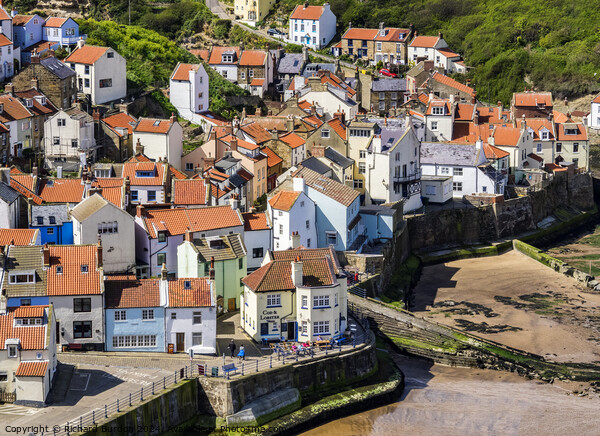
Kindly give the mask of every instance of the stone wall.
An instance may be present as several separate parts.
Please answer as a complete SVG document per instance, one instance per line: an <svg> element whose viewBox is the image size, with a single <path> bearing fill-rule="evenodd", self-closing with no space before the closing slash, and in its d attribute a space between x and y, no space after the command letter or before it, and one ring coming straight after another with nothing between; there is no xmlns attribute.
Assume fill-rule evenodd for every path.
<svg viewBox="0 0 600 436"><path fill-rule="evenodd" d="M592 177L588 174L579 174L569 178L557 176L544 191L532 192L529 196L513 199L487 206L468 208L447 209L407 219L412 250L453 245L468 245L506 238L537 229L536 224L552 214L557 208L572 207L582 210L588 210L594 207Z"/></svg>
<svg viewBox="0 0 600 436"><path fill-rule="evenodd" d="M301 362L228 380L218 378L204 377L199 377L199 408L209 414L223 417L238 412L244 405L272 392L289 388L297 388L301 394L311 392L321 392L325 395L335 389L347 385L370 375L376 370L377 364L374 337L371 333L369 344L348 352L339 355L324 357L307 362Z"/></svg>

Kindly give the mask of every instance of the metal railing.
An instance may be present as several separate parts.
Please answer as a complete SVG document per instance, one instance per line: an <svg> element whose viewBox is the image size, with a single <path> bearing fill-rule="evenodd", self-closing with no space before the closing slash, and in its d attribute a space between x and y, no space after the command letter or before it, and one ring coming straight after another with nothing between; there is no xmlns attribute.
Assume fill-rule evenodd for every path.
<svg viewBox="0 0 600 436"><path fill-rule="evenodd" d="M115 401L92 410L60 426L55 426L49 434L56 436L69 435L75 433L85 432L110 416L123 410L143 402L150 397L171 386L186 379L190 379L198 375L198 370L194 371L195 365L189 365L175 371L170 376L164 376L162 380L153 381L150 386L143 387L138 391L131 392L126 397L118 398Z"/></svg>

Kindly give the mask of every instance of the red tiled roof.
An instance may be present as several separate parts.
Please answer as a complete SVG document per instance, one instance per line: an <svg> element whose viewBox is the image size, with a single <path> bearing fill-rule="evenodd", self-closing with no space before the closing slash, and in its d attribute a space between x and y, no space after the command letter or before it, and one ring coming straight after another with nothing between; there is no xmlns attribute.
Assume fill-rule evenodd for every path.
<svg viewBox="0 0 600 436"><path fill-rule="evenodd" d="M537 161L541 163L543 162L543 158L534 153L529 153L528 156L529 157L532 159Z"/></svg>
<svg viewBox="0 0 600 436"><path fill-rule="evenodd" d="M483 143L483 148L486 158L492 160L500 159L506 157L510 155L509 153L494 146L490 145L486 142Z"/></svg>
<svg viewBox="0 0 600 436"><path fill-rule="evenodd" d="M18 377L42 377L46 375L49 361L47 360L38 360L36 361L22 361L20 362L15 374Z"/></svg>
<svg viewBox="0 0 600 436"><path fill-rule="evenodd" d="M103 285L100 271L97 267L97 259L98 249L97 245L79 245L61 246L55 245L49 247L50 253L50 266L47 272L47 295L52 296L85 295L94 295L103 293ZM62 265L62 273L58 273L57 267ZM87 265L87 272L82 272L82 267Z"/></svg>
<svg viewBox="0 0 600 436"><path fill-rule="evenodd" d="M544 105L548 108L553 108L552 98L552 94L549 92L523 92L521 93L514 93L513 99L515 106L520 107L536 107L539 105Z"/></svg>
<svg viewBox="0 0 600 436"><path fill-rule="evenodd" d="M35 229L0 229L0 246L3 246L11 244L18 246L33 245L35 244L36 240L39 230Z"/></svg>
<svg viewBox="0 0 600 436"><path fill-rule="evenodd" d="M233 51L236 55L233 62L237 64L236 56L239 60L240 51L240 47L213 47L210 55L209 64L213 65L222 64L222 54L225 52L229 52Z"/></svg>
<svg viewBox="0 0 600 436"><path fill-rule="evenodd" d="M222 189L215 185L211 183L211 194L213 198L219 199L221 198L232 191L232 188L226 186L224 189Z"/></svg>
<svg viewBox="0 0 600 436"><path fill-rule="evenodd" d="M131 134L133 133L133 126L131 123L135 124L137 121L134 117L124 112L120 112L110 116L101 120L120 136L123 136L115 129L119 128L123 129L127 129L128 133Z"/></svg>
<svg viewBox="0 0 600 436"><path fill-rule="evenodd" d="M460 56L460 55L448 48L440 48L436 50L441 53L445 56L449 58L461 57Z"/></svg>
<svg viewBox="0 0 600 436"><path fill-rule="evenodd" d="M425 104L428 104L429 100L429 95L425 93L422 93L418 94L418 100Z"/></svg>
<svg viewBox="0 0 600 436"><path fill-rule="evenodd" d="M99 178L95 179L92 183L92 187L108 188L117 187L122 187L124 183L124 178L111 177L109 178Z"/></svg>
<svg viewBox="0 0 600 436"><path fill-rule="evenodd" d="M9 13L1 6L0 7L0 21L6 20L10 20L12 19Z"/></svg>
<svg viewBox="0 0 600 436"><path fill-rule="evenodd" d="M14 318L42 318L45 314L45 309L49 306L18 306L14 311Z"/></svg>
<svg viewBox="0 0 600 436"><path fill-rule="evenodd" d="M271 168L283 162L283 159L276 154L273 150L268 147L264 147L261 151L265 153L267 156L267 165L270 169Z"/></svg>
<svg viewBox="0 0 600 436"><path fill-rule="evenodd" d="M269 230L270 228L269 221L267 216L267 212L263 212L253 213L247 212L249 213L241 213L244 221L244 231L250 231Z"/></svg>
<svg viewBox="0 0 600 436"><path fill-rule="evenodd" d="M455 121L473 120L475 105L468 103L458 103L456 107Z"/></svg>
<svg viewBox="0 0 600 436"><path fill-rule="evenodd" d="M211 294L211 288L209 280L206 278L178 278L180 279L168 281L169 307L209 307L213 305ZM189 289L185 289L186 282L189 282Z"/></svg>
<svg viewBox="0 0 600 436"><path fill-rule="evenodd" d="M449 101L447 100L442 100L434 99L436 100L431 100L428 106L426 113L426 115L433 115L432 107L446 107L445 112L443 115L447 116L451 116L450 108L451 106Z"/></svg>
<svg viewBox="0 0 600 436"><path fill-rule="evenodd" d="M292 268L291 261L271 261L242 279L243 283L254 292L264 292L294 290L297 289L292 280L291 272ZM302 278L302 286L310 287L329 286L336 284L336 278L333 272L333 266L330 258L323 257L318 258L302 260L303 275Z"/></svg>
<svg viewBox="0 0 600 436"><path fill-rule="evenodd" d="M310 6L306 7L302 4L296 6L289 19L312 20L317 20L321 17L324 12L324 6Z"/></svg>
<svg viewBox="0 0 600 436"><path fill-rule="evenodd" d="M554 110L552 112L555 123L564 123L570 121L570 118L565 114L561 112Z"/></svg>
<svg viewBox="0 0 600 436"><path fill-rule="evenodd" d="M342 123L340 119L336 118L332 118L328 123L335 132L344 140L346 140L346 126Z"/></svg>
<svg viewBox="0 0 600 436"><path fill-rule="evenodd" d="M44 25L46 27L62 27L62 26L67 20L67 18L49 17L51 18L48 18Z"/></svg>
<svg viewBox="0 0 600 436"><path fill-rule="evenodd" d="M30 46L23 50L27 52L33 53L34 51L40 54L44 53L47 50L49 50L59 46L59 43L54 41L41 41L37 43Z"/></svg>
<svg viewBox="0 0 600 436"><path fill-rule="evenodd" d="M15 94L19 98L27 100L27 99L31 99L33 105L29 109L34 115L39 116L44 116L52 114L58 111L58 110L52 103L43 93L36 89L33 88L28 90L22 91L16 91ZM39 97L43 97L45 100L45 104L42 104Z"/></svg>
<svg viewBox="0 0 600 436"><path fill-rule="evenodd" d="M303 118L302 119L303 121L309 123L313 128L317 128L324 124L323 121L318 118L318 117L314 115L310 115Z"/></svg>
<svg viewBox="0 0 600 436"><path fill-rule="evenodd" d="M210 51L206 49L189 49L190 53L195 56L205 61L206 62L208 62L210 54Z"/></svg>
<svg viewBox="0 0 600 436"><path fill-rule="evenodd" d="M432 48L436 45L440 38L437 36L416 36L410 44L411 47L423 47Z"/></svg>
<svg viewBox="0 0 600 436"><path fill-rule="evenodd" d="M499 126L496 126L493 133L494 143L495 146L509 146L514 147L518 146L521 136L521 132L520 128Z"/></svg>
<svg viewBox="0 0 600 436"><path fill-rule="evenodd" d="M10 185L11 187L27 198L32 199L35 204L42 204L43 201L42 198L33 193L32 190L28 189L17 180L16 181L15 176L11 176Z"/></svg>
<svg viewBox="0 0 600 436"><path fill-rule="evenodd" d="M187 174L186 174L170 165L169 168L169 172L174 178L178 180L182 180L187 179Z"/></svg>
<svg viewBox="0 0 600 436"><path fill-rule="evenodd" d="M271 253L274 261L288 261L290 262L298 258L303 261L309 259L314 259L328 257L332 260L333 267L336 274L339 272L340 267L335 250L331 246L324 248L311 248L299 247L295 249L291 249L274 251Z"/></svg>
<svg viewBox="0 0 600 436"><path fill-rule="evenodd" d="M0 47L2 47L12 45L12 43L4 34L0 34Z"/></svg>
<svg viewBox="0 0 600 436"><path fill-rule="evenodd" d="M562 123L557 125L557 141L587 141L588 137L587 132L583 124L579 123ZM577 130L577 134L571 134L567 135L565 132L565 127L569 127L569 129L573 130Z"/></svg>
<svg viewBox="0 0 600 436"><path fill-rule="evenodd" d="M264 128L259 124L255 122L251 122L240 127L240 129L249 136L253 138L256 143L258 144L271 140L272 136L269 131Z"/></svg>
<svg viewBox="0 0 600 436"><path fill-rule="evenodd" d="M34 16L32 15L15 15L12 20L13 22L13 26L23 26L29 22Z"/></svg>
<svg viewBox="0 0 600 436"><path fill-rule="evenodd" d="M293 206L300 195L302 193L298 191L279 191L276 195L269 199L269 203L273 209L285 211L289 211Z"/></svg>
<svg viewBox="0 0 600 436"><path fill-rule="evenodd" d="M239 63L240 66L260 66L264 65L267 56L267 52L260 50L244 50L241 55Z"/></svg>
<svg viewBox="0 0 600 436"><path fill-rule="evenodd" d="M206 205L206 185L204 179L199 178L199 179L173 180L173 203L176 205Z"/></svg>
<svg viewBox="0 0 600 436"><path fill-rule="evenodd" d="M36 326L26 326L22 327L18 326L14 326L14 311L10 311L4 315L0 315L0 349L6 349L5 344L7 339L20 339L20 346L22 350L43 350L46 346L46 325Z"/></svg>
<svg viewBox="0 0 600 436"><path fill-rule="evenodd" d="M251 81L250 86L260 86L262 87L264 83L265 79L263 78L256 78Z"/></svg>
<svg viewBox="0 0 600 436"><path fill-rule="evenodd" d="M361 40L372 40L376 37L378 33L378 29L355 28L351 28L346 31L342 37L342 39Z"/></svg>
<svg viewBox="0 0 600 436"><path fill-rule="evenodd" d="M130 163L147 162L151 162L151 159L146 156L146 155L139 153L137 153L126 161L126 163Z"/></svg>
<svg viewBox="0 0 600 436"><path fill-rule="evenodd" d="M473 96L477 95L476 94L474 89L451 78L439 73L435 71L431 78L432 79L440 83L458 90Z"/></svg>
<svg viewBox="0 0 600 436"><path fill-rule="evenodd" d="M119 276L113 277L107 276L105 282L105 300L107 309L145 307L156 307L160 306L160 290L159 286L160 280L156 279L136 279L135 276Z"/></svg>
<svg viewBox="0 0 600 436"><path fill-rule="evenodd" d="M311 104L307 101L303 100L299 102L298 103L298 107L301 109L306 110L310 110Z"/></svg>
<svg viewBox="0 0 600 436"><path fill-rule="evenodd" d="M108 49L108 47L101 47L95 46L85 45L82 47L77 49L70 55L66 58L64 62L73 63L88 64L90 65L95 63L99 58L103 56Z"/></svg>
<svg viewBox="0 0 600 436"><path fill-rule="evenodd" d="M78 203L82 200L84 191L84 185L80 179L45 179L40 181L39 195L46 203Z"/></svg>
<svg viewBox="0 0 600 436"><path fill-rule="evenodd" d="M376 41L387 41L402 42L406 40L410 34L410 29L394 28L385 28L385 35L379 35L379 32L375 38Z"/></svg>
<svg viewBox="0 0 600 436"><path fill-rule="evenodd" d="M237 146L248 150L254 150L260 147L258 145L241 139L228 134L220 139L220 140L229 145L230 145L232 140L235 139L237 143Z"/></svg>
<svg viewBox="0 0 600 436"><path fill-rule="evenodd" d="M592 101L592 103L600 103L600 94L598 94Z"/></svg>
<svg viewBox="0 0 600 436"><path fill-rule="evenodd" d="M219 182L221 182L226 180L230 177L226 174L221 172L215 168L211 168L207 171L210 179Z"/></svg>
<svg viewBox="0 0 600 436"><path fill-rule="evenodd" d="M554 141L555 135L553 125L551 121L546 118L532 118L526 120L527 124L527 127L533 129L533 140L540 140L540 131L544 128L549 131L549 139Z"/></svg>
<svg viewBox="0 0 600 436"><path fill-rule="evenodd" d="M170 129L172 124L170 119L161 119L141 118L134 129L135 132L152 133L157 133L166 134Z"/></svg>
<svg viewBox="0 0 600 436"><path fill-rule="evenodd" d="M129 177L130 182L130 186L159 186L164 185L166 178L166 173L165 169L167 164L163 163L147 162L126 162L123 166L123 172L122 174L124 178ZM137 171L154 171L154 177L136 177Z"/></svg>
<svg viewBox="0 0 600 436"><path fill-rule="evenodd" d="M200 65L199 64L195 64L179 63L175 69L175 70L171 77L172 80L183 81L189 81L189 71L197 71Z"/></svg>
<svg viewBox="0 0 600 436"><path fill-rule="evenodd" d="M0 95L0 102L3 106L3 110L0 114L0 122L5 123L16 120L26 119L31 117L32 113L20 102L18 98L13 97L9 94ZM3 35L0 33L0 40Z"/></svg>
<svg viewBox="0 0 600 436"><path fill-rule="evenodd" d="M286 134L279 137L280 140L287 144L290 148L294 149L303 145L306 143L305 139L304 139L295 133L294 132L290 132Z"/></svg>
<svg viewBox="0 0 600 436"><path fill-rule="evenodd" d="M214 206L210 207L187 209L180 208L172 209L153 209L144 210L143 220L151 238L157 238L156 228L160 227L166 229L170 235L183 235L188 228L193 232L199 232L243 225L243 221L238 211L233 209L229 206Z"/></svg>

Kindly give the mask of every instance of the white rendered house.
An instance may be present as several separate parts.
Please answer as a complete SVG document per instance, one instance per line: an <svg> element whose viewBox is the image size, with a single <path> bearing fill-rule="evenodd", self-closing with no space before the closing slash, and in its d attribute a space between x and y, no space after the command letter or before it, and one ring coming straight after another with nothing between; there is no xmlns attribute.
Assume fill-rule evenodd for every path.
<svg viewBox="0 0 600 436"><path fill-rule="evenodd" d="M591 101L591 111L588 117L588 127L595 129L600 129L600 93Z"/></svg>
<svg viewBox="0 0 600 436"><path fill-rule="evenodd" d="M294 186L294 191L281 191L268 200L268 212L272 219L273 233L273 244L274 250L285 250L300 245L308 248L317 247L317 236L315 208L314 202L303 192L303 188L299 186Z"/></svg>
<svg viewBox="0 0 600 436"><path fill-rule="evenodd" d="M77 87L79 92L89 95L93 105L100 104L124 98L127 94L126 67L126 59L110 47L102 47L85 45L84 39L80 39L77 43L77 49L63 61L77 73Z"/></svg>
<svg viewBox="0 0 600 436"><path fill-rule="evenodd" d="M159 119L141 118L133 130L133 141L135 144L139 143L144 146L144 154L152 160L157 161L167 159L168 163L177 169L181 171L181 159L183 151L183 129L173 113L169 120Z"/></svg>
<svg viewBox="0 0 600 436"><path fill-rule="evenodd" d="M331 10L328 2L321 6L310 6L306 3L299 5L298 4L290 16L289 23L289 42L304 45L310 48L317 50L326 46L336 34L336 17Z"/></svg>
<svg viewBox="0 0 600 436"><path fill-rule="evenodd" d="M209 80L208 75L201 64L187 64L179 63L175 69L170 79L170 101L177 110L182 118L196 124L203 124L206 120L196 114L208 111L209 105Z"/></svg>

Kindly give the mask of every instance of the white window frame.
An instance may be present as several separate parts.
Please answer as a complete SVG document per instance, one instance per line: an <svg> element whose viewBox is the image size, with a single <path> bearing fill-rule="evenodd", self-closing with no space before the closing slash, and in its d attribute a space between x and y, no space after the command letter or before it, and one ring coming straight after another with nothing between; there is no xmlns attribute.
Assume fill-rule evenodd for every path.
<svg viewBox="0 0 600 436"><path fill-rule="evenodd" d="M281 307L281 294L268 294L267 297L267 307Z"/></svg>

